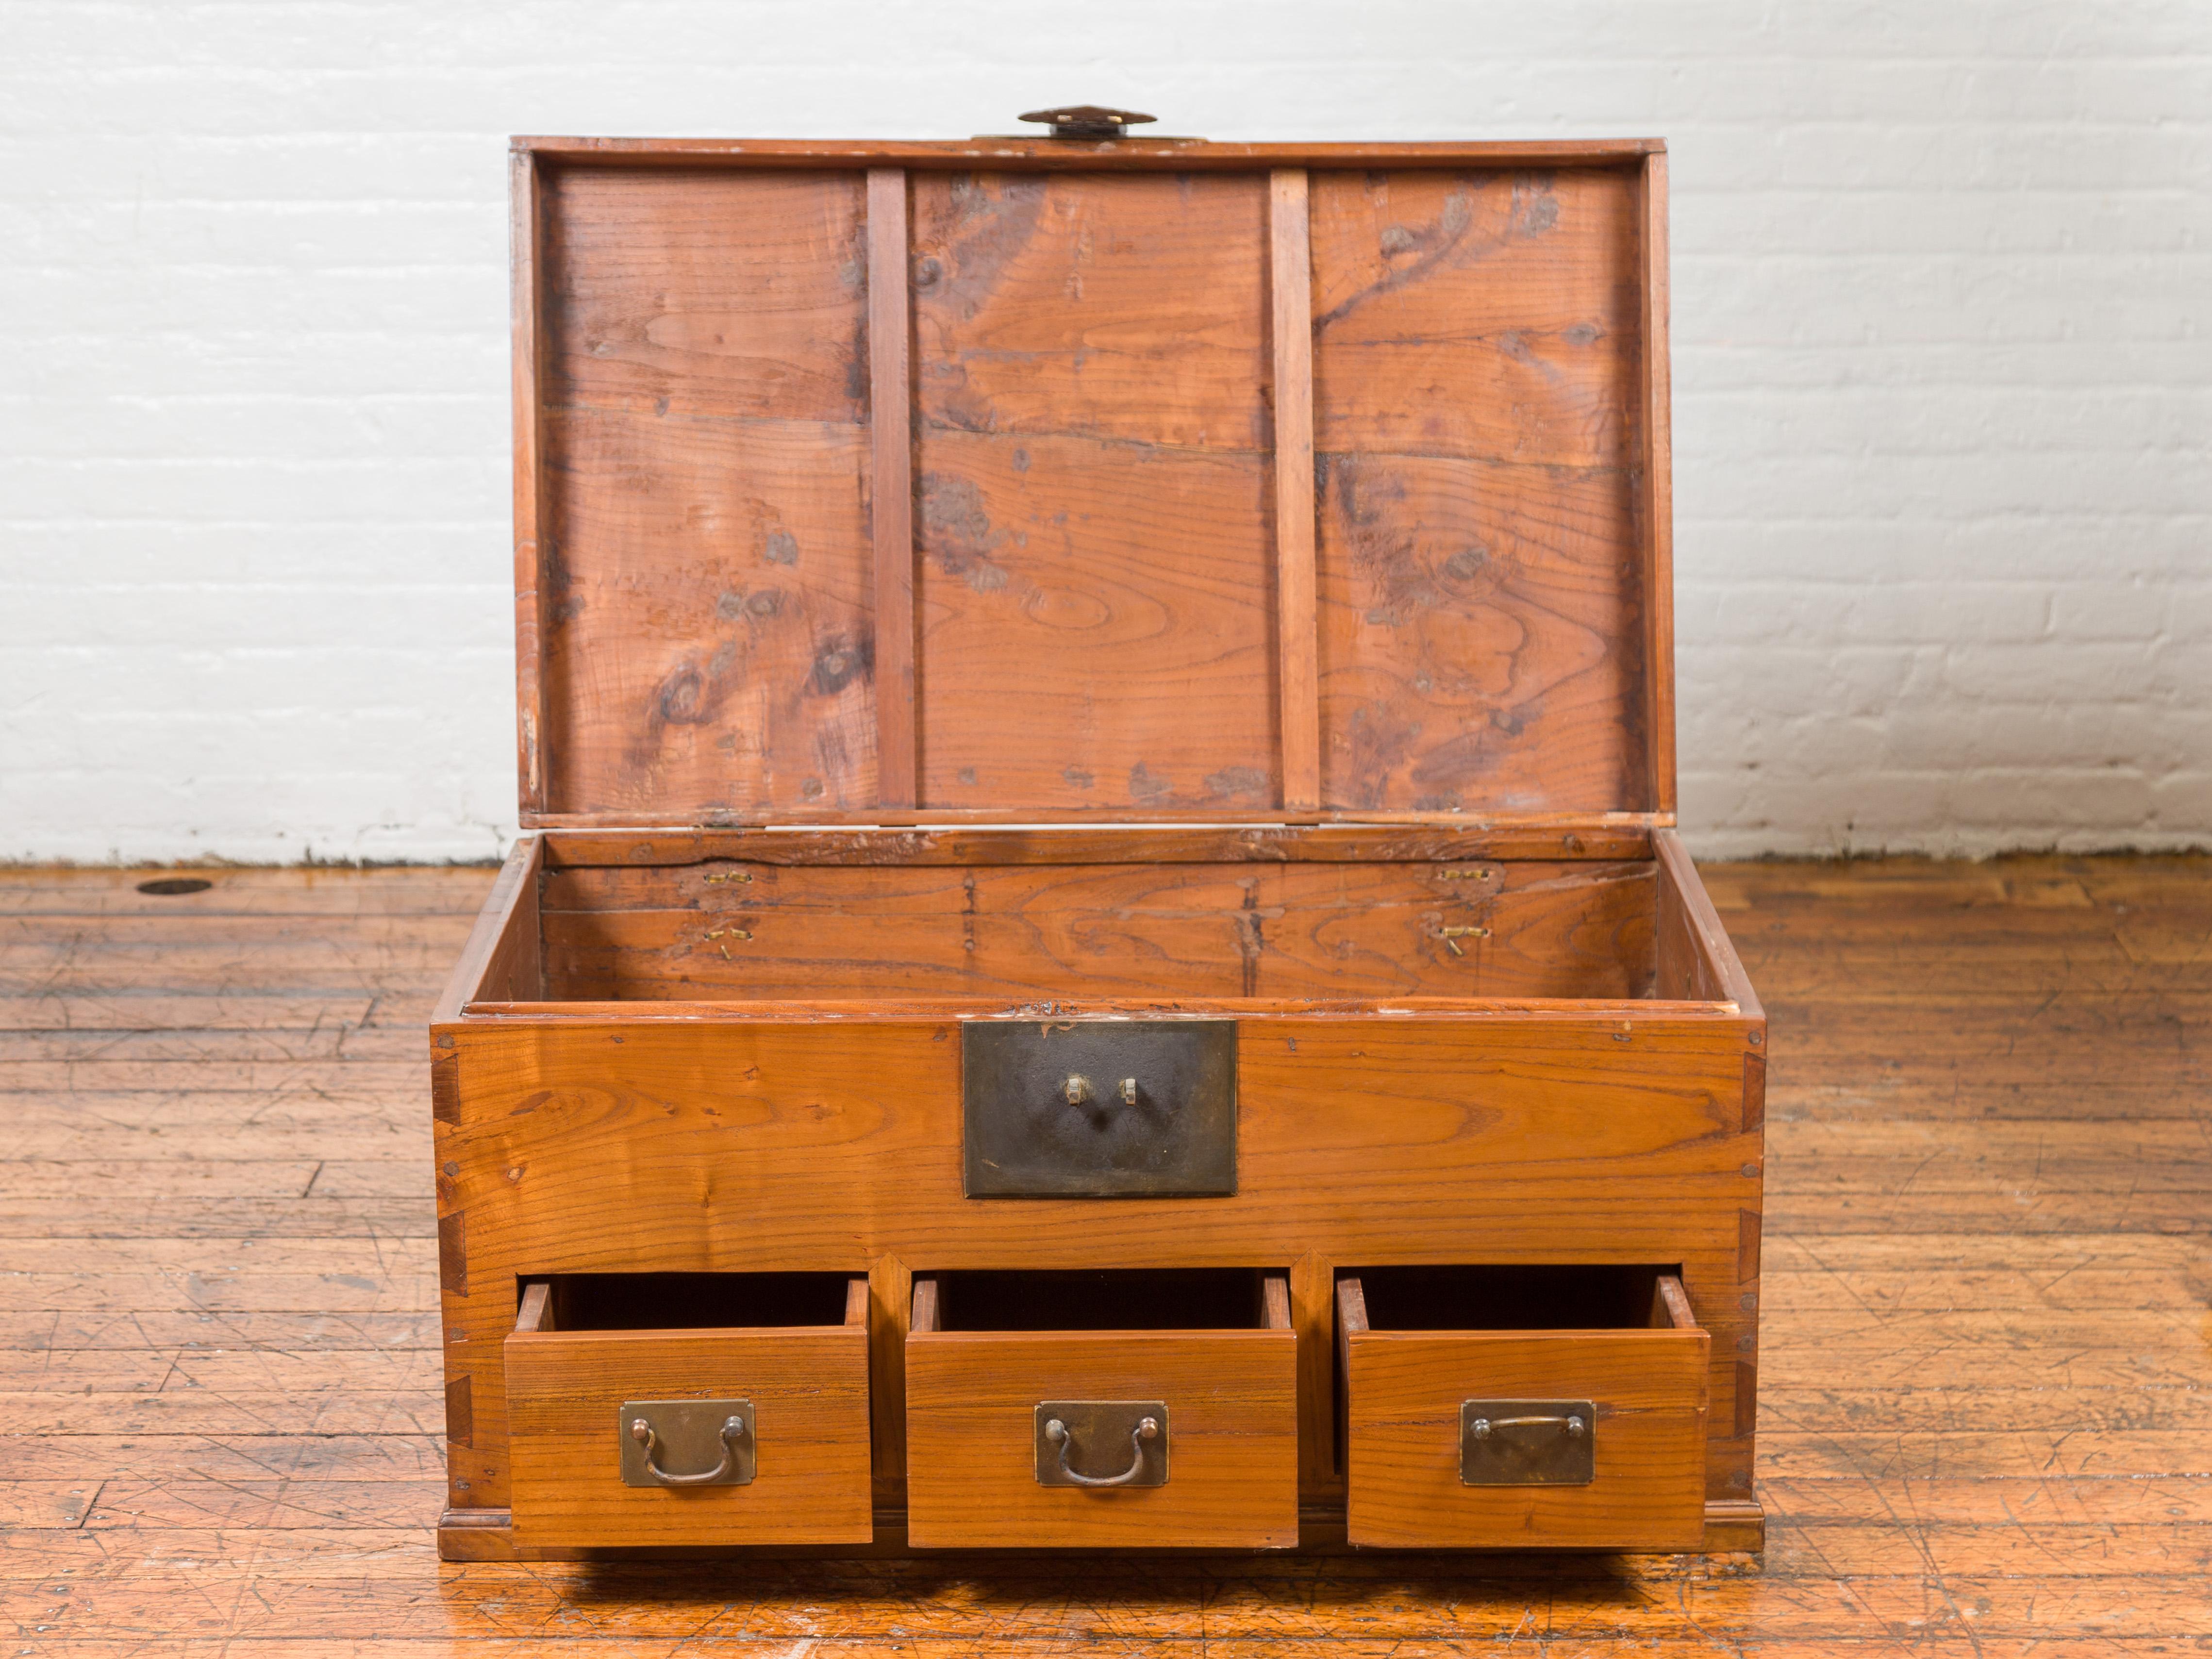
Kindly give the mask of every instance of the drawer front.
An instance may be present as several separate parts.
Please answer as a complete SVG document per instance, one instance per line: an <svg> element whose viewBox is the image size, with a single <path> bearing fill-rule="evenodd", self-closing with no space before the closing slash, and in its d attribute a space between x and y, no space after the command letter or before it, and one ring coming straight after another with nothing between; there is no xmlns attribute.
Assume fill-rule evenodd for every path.
<svg viewBox="0 0 2212 1659"><path fill-rule="evenodd" d="M1288 1547L1297 1543L1296 1335L1287 1330L1166 1332L916 1332L906 1343L908 1541L918 1547ZM1057 1473L1061 1448L1076 1473L1109 1478L1133 1468L1136 1480L1108 1487L1064 1481ZM1122 1442L1122 1415L1138 1430L1152 1419L1159 1433ZM1074 1425L1067 1433L1050 1434L1054 1421Z"/></svg>
<svg viewBox="0 0 2212 1659"><path fill-rule="evenodd" d="M1695 1328L1543 1332L1363 1331L1345 1337L1348 1435L1348 1536L1356 1546L1696 1549L1704 1542L1708 1334Z"/></svg>
<svg viewBox="0 0 2212 1659"><path fill-rule="evenodd" d="M514 1526L518 1544L538 1547L869 1542L872 1537L867 1343L865 1327L535 1333L510 1334L506 1344ZM655 1485L646 1462L677 1477L704 1474L724 1450L714 1432L732 1415L740 1421L726 1443L731 1458L724 1480L691 1486ZM653 1441L626 1436L625 1407L641 1402L661 1425ZM688 1432L681 1401L713 1401L706 1432Z"/></svg>

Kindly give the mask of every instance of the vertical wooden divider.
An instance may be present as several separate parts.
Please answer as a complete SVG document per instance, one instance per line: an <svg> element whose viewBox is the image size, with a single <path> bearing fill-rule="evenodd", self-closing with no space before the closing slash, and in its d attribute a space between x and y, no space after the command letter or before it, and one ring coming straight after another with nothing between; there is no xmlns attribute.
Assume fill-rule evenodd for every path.
<svg viewBox="0 0 2212 1659"><path fill-rule="evenodd" d="M1283 807L1291 810L1316 810L1320 805L1316 548L1309 183L1304 169L1281 168L1270 175L1270 251L1274 412L1274 511L1277 563L1279 692Z"/></svg>
<svg viewBox="0 0 2212 1659"><path fill-rule="evenodd" d="M910 809L917 805L913 534L911 474L911 405L907 176L902 167L871 167L867 173L867 270L874 621L874 673L879 806Z"/></svg>
<svg viewBox="0 0 2212 1659"><path fill-rule="evenodd" d="M1667 157L1663 151L1645 156L1641 199L1642 251L1645 265L1642 310L1642 402L1645 437L1640 507L1645 534L1647 721L1650 761L1650 807L1671 824L1676 808L1676 739L1674 712L1674 637L1672 565L1671 422Z"/></svg>
<svg viewBox="0 0 2212 1659"><path fill-rule="evenodd" d="M547 810L548 780L546 765L540 568L538 278L538 171L533 154L519 147L510 154L512 389L514 430L513 521L516 636L519 808L525 828Z"/></svg>
<svg viewBox="0 0 2212 1659"><path fill-rule="evenodd" d="M1292 1263L1289 1274L1294 1325L1298 1334L1298 1411L1300 1425L1301 1498L1306 1503L1323 1502L1344 1491L1344 1482L1336 1463L1335 1295L1334 1263L1317 1253L1308 1253Z"/></svg>
<svg viewBox="0 0 2212 1659"><path fill-rule="evenodd" d="M871 1358L871 1412L874 1459L872 1487L876 1502L891 1508L904 1503L906 1484L904 1352L912 1292L912 1273L908 1265L895 1256L883 1255L872 1261L869 1273L872 1308L869 1341Z"/></svg>

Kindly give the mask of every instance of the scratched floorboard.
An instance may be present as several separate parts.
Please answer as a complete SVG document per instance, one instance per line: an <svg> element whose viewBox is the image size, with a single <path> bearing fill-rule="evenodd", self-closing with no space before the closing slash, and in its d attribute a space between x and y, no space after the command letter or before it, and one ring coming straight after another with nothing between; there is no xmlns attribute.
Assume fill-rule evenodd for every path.
<svg viewBox="0 0 2212 1659"><path fill-rule="evenodd" d="M1774 1018L1759 1484L1772 1528L1765 1558L1325 1560L835 1564L657 1568L438 1564L427 1525L441 1499L434 1239L416 1031L489 877L476 871L228 872L197 899L148 899L117 872L0 873L0 1632L21 1655L431 1659L465 1640L483 1655L990 1654L1422 1655L1533 1644L1547 1653L2153 1654L2212 1647L2212 860L2019 860L1985 864L1741 865L1707 876Z"/></svg>

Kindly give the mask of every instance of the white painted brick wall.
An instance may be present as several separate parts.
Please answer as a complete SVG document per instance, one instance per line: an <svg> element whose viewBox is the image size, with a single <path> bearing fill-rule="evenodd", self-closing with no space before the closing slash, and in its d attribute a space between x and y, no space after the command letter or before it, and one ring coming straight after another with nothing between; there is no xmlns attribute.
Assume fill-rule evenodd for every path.
<svg viewBox="0 0 2212 1659"><path fill-rule="evenodd" d="M1674 149L1677 495L1683 816L1703 851L2212 845L2212 3L1779 4L1371 0L1359 6L963 0L851 5L660 0L0 2L0 856L86 860L486 857L511 834L503 139L509 131L963 136L1055 99L1125 100L1221 138L1664 134Z"/></svg>

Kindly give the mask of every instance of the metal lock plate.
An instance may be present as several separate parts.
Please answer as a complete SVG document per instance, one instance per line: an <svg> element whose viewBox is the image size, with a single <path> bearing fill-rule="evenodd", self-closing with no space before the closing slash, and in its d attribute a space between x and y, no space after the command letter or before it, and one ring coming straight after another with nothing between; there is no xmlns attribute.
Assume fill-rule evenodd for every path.
<svg viewBox="0 0 2212 1659"><path fill-rule="evenodd" d="M1461 1411L1461 1481L1469 1486L1580 1486L1594 1481L1595 1402L1585 1401L1489 1399L1464 1401Z"/></svg>
<svg viewBox="0 0 2212 1659"><path fill-rule="evenodd" d="M1036 1407L1034 1425L1036 1479L1040 1486L1051 1487L1141 1488L1165 1486L1169 1477L1169 1415L1164 1401L1057 1401L1042 1402Z"/></svg>
<svg viewBox="0 0 2212 1659"><path fill-rule="evenodd" d="M756 1478L757 1430L753 1404L748 1398L628 1401L620 1406L617 1426L623 1481L626 1486L672 1487L748 1485Z"/></svg>
<svg viewBox="0 0 2212 1659"><path fill-rule="evenodd" d="M963 1025L964 1190L969 1197L1030 1196L1128 1197L1232 1194L1236 1190L1237 1025L1232 1020L971 1021Z"/></svg>

